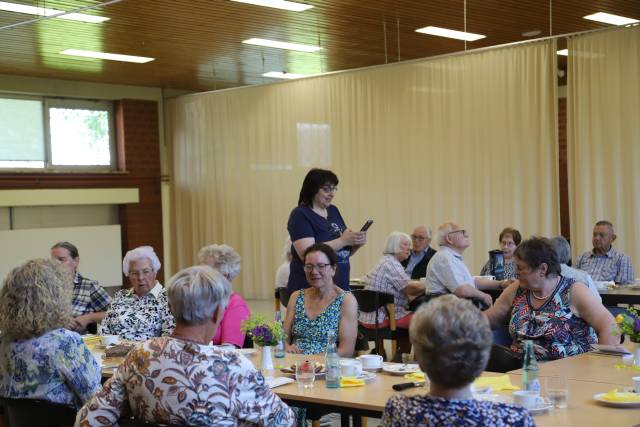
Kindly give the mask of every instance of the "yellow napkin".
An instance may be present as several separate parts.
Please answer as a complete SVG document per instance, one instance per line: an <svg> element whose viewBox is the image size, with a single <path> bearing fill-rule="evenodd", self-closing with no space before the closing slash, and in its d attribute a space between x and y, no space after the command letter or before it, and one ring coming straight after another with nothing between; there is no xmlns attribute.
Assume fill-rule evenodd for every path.
<svg viewBox="0 0 640 427"><path fill-rule="evenodd" d="M85 336L82 338L84 342L87 346L99 344L101 343L101 339L99 336L91 335L87 335L89 336Z"/></svg>
<svg viewBox="0 0 640 427"><path fill-rule="evenodd" d="M640 372L640 366L636 366L621 364L615 364L614 366L617 370L621 370L628 369L635 371Z"/></svg>
<svg viewBox="0 0 640 427"><path fill-rule="evenodd" d="M636 393L628 392L618 392L617 389L614 389L601 396L601 399L607 401L611 402L630 403L640 402L640 394Z"/></svg>
<svg viewBox="0 0 640 427"><path fill-rule="evenodd" d="M415 372L413 373L412 373L404 375L404 378L413 381L424 381L425 379L425 374L422 372Z"/></svg>
<svg viewBox="0 0 640 427"><path fill-rule="evenodd" d="M506 391L519 390L519 387L513 385L507 375L503 375L501 376L486 376L480 377L475 380L473 384L476 388L490 387L494 391Z"/></svg>
<svg viewBox="0 0 640 427"><path fill-rule="evenodd" d="M356 387L363 386L365 385L365 381L363 379L359 379L355 377L342 377L340 381L340 387L346 388L347 387Z"/></svg>

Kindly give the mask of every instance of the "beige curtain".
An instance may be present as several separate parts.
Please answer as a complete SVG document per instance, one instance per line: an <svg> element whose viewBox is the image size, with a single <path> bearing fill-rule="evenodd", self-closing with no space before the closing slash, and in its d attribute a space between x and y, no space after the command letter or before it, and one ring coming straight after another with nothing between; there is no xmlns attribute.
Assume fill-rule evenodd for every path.
<svg viewBox="0 0 640 427"><path fill-rule="evenodd" d="M173 225L172 238L174 269L193 264L199 246L220 241L235 247L243 258L242 272L233 287L247 298L271 297L275 271L280 262L288 215L296 203L303 177L311 167L331 168L341 180L334 202L351 228L358 229L369 217L375 221L369 232L367 245L352 258L352 278L364 275L380 258L385 237L394 229L409 233L419 223L435 227L451 218L464 225L472 234L472 245L464 255L471 272L477 274L492 248L497 247L498 234L504 226L516 226L524 235L557 233L559 229L557 174L557 118L555 42L549 41L323 76L284 83L186 96L170 101L167 107L168 140L172 154Z"/></svg>
<svg viewBox="0 0 640 427"><path fill-rule="evenodd" d="M568 164L573 258L592 248L591 238L595 221L606 219L613 223L618 237L613 246L631 257L636 274L640 271L640 216L640 26L613 30L568 39L569 58L568 79Z"/></svg>

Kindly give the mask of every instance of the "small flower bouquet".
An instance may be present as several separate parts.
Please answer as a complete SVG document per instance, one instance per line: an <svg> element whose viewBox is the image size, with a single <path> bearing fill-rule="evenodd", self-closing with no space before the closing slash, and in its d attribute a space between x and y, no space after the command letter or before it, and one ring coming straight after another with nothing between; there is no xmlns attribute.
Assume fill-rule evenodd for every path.
<svg viewBox="0 0 640 427"><path fill-rule="evenodd" d="M267 321L264 315L259 314L255 314L241 324L241 330L249 335L255 344L262 347L267 346L273 346L277 345L279 341L284 339L284 331L280 322L272 321Z"/></svg>
<svg viewBox="0 0 640 427"><path fill-rule="evenodd" d="M619 334L623 334L629 336L630 340L635 343L640 343L640 315L637 310L633 308L627 309L628 313L618 314L615 319L617 328Z"/></svg>

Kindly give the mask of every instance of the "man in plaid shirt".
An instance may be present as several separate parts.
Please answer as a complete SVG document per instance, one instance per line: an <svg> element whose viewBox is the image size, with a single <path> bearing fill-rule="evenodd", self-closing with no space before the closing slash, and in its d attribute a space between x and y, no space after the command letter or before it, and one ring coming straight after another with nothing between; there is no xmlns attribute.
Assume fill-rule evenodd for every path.
<svg viewBox="0 0 640 427"><path fill-rule="evenodd" d="M634 282L634 274L630 258L626 255L613 249L612 244L616 237L612 223L608 221L598 221L594 227L592 241L594 250L583 253L578 259L576 264L576 268L586 271L595 281L613 281L617 283L626 284Z"/></svg>
<svg viewBox="0 0 640 427"><path fill-rule="evenodd" d="M78 273L77 269L79 262L79 254L76 246L68 242L58 242L51 249L51 257L59 262L74 278L74 284L72 300L72 318L69 328L78 332L82 332L86 331L87 325L91 323L99 323L106 315L106 311L111 303L111 299L107 293L98 282L85 278Z"/></svg>

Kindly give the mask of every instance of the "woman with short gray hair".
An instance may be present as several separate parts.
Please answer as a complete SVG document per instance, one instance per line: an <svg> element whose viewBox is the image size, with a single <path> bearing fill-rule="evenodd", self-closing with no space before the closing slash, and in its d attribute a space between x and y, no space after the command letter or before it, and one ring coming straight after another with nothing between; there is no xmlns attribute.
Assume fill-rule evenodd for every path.
<svg viewBox="0 0 640 427"><path fill-rule="evenodd" d="M387 237L384 247L382 257L377 264L363 279L366 284L365 289L394 295L396 327L403 329L408 329L412 314L407 308L409 300L425 292L425 284L419 281L414 281L407 275L401 263L410 256L411 238L404 232L394 231ZM376 316L379 320L378 328L388 326L389 322L384 307L377 312L359 312L359 322L366 328L375 329ZM398 357L403 353L410 353L411 345L407 337L400 334L398 341L399 349L393 349Z"/></svg>
<svg viewBox="0 0 640 427"><path fill-rule="evenodd" d="M154 337L171 334L175 325L174 319L168 308L165 289L156 279L157 273L161 267L160 261L151 246L141 246L127 252L123 260L123 272L130 280L131 288L118 291L115 295L100 328L101 334L115 334L129 340L141 341Z"/></svg>
<svg viewBox="0 0 640 427"><path fill-rule="evenodd" d="M242 425L251 423L259 425L290 426L294 424L294 416L289 407L270 390L263 377L245 357L235 351L209 345L222 319L230 296L230 284L223 275L208 266L201 265L184 269L171 278L167 287L167 293L172 312L176 319L176 329L171 336L152 339L135 347L101 390L79 412L75 425L112 425L125 412L133 414L136 420L157 424L184 425Z"/></svg>
<svg viewBox="0 0 640 427"><path fill-rule="evenodd" d="M217 331L212 341L214 345L230 345L239 348L243 347L245 338L245 334L241 329L241 323L250 317L250 310L244 299L238 294L231 290L227 308ZM198 258L201 264L207 265L218 271L227 279L230 284L240 272L240 263L241 259L239 255L231 246L224 244L219 245L213 244L201 248L198 254Z"/></svg>
<svg viewBox="0 0 640 427"><path fill-rule="evenodd" d="M427 395L406 396L398 394L389 399L382 417L381 426L466 425L486 425L533 426L534 422L526 409L512 405L479 400L475 400L471 392L471 383L480 375L487 365L492 345L492 333L487 318L469 301L449 294L438 297L423 305L414 313L409 332L416 359L430 381L430 389Z"/></svg>

